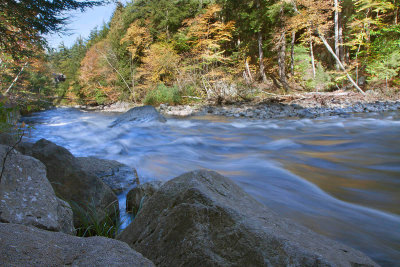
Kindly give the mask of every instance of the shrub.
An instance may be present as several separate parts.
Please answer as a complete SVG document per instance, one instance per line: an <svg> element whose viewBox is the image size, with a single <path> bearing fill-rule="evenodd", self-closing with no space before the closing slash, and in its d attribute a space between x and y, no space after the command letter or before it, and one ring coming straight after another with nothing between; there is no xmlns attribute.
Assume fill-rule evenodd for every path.
<svg viewBox="0 0 400 267"><path fill-rule="evenodd" d="M163 84L159 84L156 89L149 91L146 96L144 101L146 104L153 105L157 105L163 103L167 103L172 105L181 103L181 97L179 89L175 86L171 87L168 87Z"/></svg>
<svg viewBox="0 0 400 267"><path fill-rule="evenodd" d="M400 70L400 51L391 51L385 55L381 55L378 59L370 63L367 67L367 72L371 75L368 82L380 82L385 81L387 84L387 81L392 79L398 75Z"/></svg>

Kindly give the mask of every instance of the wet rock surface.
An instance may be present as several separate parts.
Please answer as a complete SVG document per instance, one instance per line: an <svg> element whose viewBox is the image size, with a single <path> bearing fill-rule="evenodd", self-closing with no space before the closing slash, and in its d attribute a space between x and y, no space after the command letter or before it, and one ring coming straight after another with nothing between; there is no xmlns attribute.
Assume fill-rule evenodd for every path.
<svg viewBox="0 0 400 267"><path fill-rule="evenodd" d="M133 169L126 165L114 160L110 160L100 159L93 157L76 157L77 161L84 171L88 172L95 175L105 183L112 188L114 192L118 193L131 186L135 183L136 179L135 174Z"/></svg>
<svg viewBox="0 0 400 267"><path fill-rule="evenodd" d="M126 244L117 240L100 237L96 237L82 238L55 232L46 231L21 225L0 223L0 259L1 265L8 266L146 266L155 266L152 262L144 257L139 253L133 250Z"/></svg>
<svg viewBox="0 0 400 267"><path fill-rule="evenodd" d="M165 122L166 120L154 107L150 106L143 106L139 107L136 107L129 110L125 113L121 115L113 122L111 124L109 127L113 127L121 124L134 121L141 122L147 122L154 121Z"/></svg>
<svg viewBox="0 0 400 267"><path fill-rule="evenodd" d="M52 231L60 231L70 234L74 234L75 230L73 224L73 214L71 208L68 203L56 197L53 189L46 177L46 168L40 161L29 156L25 156L13 149L7 156L4 171L1 178L0 189L0 221L3 222L29 225ZM0 159L3 159L6 153L11 147L0 145ZM0 161L0 170L4 161Z"/></svg>
<svg viewBox="0 0 400 267"><path fill-rule="evenodd" d="M201 170L184 174L167 182L145 203L132 224L127 227L117 238L125 242L151 260L158 266L336 266L377 266L374 262L362 253L358 251L319 235L306 228L282 218L263 205L256 201L230 180L214 172Z"/></svg>

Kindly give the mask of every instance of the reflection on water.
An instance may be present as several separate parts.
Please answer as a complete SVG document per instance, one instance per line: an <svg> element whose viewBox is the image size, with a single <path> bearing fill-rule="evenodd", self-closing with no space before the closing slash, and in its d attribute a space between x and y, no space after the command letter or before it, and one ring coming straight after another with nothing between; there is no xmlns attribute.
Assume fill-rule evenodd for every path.
<svg viewBox="0 0 400 267"><path fill-rule="evenodd" d="M346 118L336 117L321 119L250 121L213 117L196 117L188 119L169 119L167 123L150 122L137 124L132 123L113 128L106 127L115 119L115 114L90 113L69 109L57 109L35 114L25 119L36 127L32 131L31 140L46 138L69 149L76 156L93 156L116 160L136 168L144 182L155 179L168 180L184 172L200 168L213 169L232 179L260 201L277 212L322 234L361 250L383 265L395 265L400 259L400 113L360 115ZM125 202L122 194L119 203Z"/></svg>

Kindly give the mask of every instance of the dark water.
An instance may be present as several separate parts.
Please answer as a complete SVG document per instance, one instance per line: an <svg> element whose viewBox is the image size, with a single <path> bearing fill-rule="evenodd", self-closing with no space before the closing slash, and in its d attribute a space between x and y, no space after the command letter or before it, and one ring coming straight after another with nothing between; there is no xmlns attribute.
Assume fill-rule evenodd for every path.
<svg viewBox="0 0 400 267"><path fill-rule="evenodd" d="M31 140L45 138L67 148L76 156L92 156L119 161L137 169L142 181L167 180L188 171L200 168L215 170L232 179L258 200L277 212L324 235L361 250L382 265L393 266L400 263L400 113L372 114L317 119L252 121L214 117L195 117L188 119L170 119L166 124L155 122L125 124L114 128L107 127L115 118L115 114L90 113L71 109L57 109L34 114L24 119L35 126L31 133ZM120 195L120 205L124 206L124 197Z"/></svg>

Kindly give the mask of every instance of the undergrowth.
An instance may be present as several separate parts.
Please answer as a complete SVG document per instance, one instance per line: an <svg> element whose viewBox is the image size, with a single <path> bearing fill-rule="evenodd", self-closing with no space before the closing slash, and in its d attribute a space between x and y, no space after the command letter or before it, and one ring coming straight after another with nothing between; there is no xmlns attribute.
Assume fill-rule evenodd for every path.
<svg viewBox="0 0 400 267"><path fill-rule="evenodd" d="M76 230L76 235L82 237L101 236L110 238L114 238L121 230L122 223L119 219L119 210L115 208L114 202L110 204L104 209L109 211L109 207L113 206L113 211L111 214L107 214L102 220L100 215L93 204L83 204L71 201L70 203L74 214L79 219L80 225Z"/></svg>

